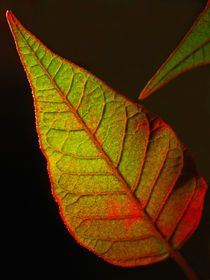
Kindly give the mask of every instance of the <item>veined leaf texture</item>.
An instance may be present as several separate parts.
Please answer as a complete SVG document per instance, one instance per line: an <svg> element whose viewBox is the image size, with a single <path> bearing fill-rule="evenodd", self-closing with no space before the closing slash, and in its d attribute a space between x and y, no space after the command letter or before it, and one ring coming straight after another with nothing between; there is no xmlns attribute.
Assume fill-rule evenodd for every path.
<svg viewBox="0 0 210 280"><path fill-rule="evenodd" d="M132 266L149 264L160 261L168 257L174 257L177 251L195 230L200 220L205 192L207 188L206 183L197 172L190 152L177 138L173 130L161 119L141 106L130 101L114 91L103 82L83 69L53 53L28 31L21 24L9 10L7 17L20 57L32 89L40 147L46 158L53 194L59 206L61 216L70 233L74 236L79 243L111 263L121 266Z"/></svg>

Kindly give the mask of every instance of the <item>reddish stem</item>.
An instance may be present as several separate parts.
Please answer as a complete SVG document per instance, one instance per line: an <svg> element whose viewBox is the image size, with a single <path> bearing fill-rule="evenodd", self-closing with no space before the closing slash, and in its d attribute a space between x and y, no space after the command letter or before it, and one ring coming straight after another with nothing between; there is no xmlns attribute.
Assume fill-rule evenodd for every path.
<svg viewBox="0 0 210 280"><path fill-rule="evenodd" d="M172 254L171 255L171 256L174 260L182 269L185 273L186 275L189 279L190 280L199 280L198 276L196 275L194 271L184 258L179 251L175 250L174 250Z"/></svg>

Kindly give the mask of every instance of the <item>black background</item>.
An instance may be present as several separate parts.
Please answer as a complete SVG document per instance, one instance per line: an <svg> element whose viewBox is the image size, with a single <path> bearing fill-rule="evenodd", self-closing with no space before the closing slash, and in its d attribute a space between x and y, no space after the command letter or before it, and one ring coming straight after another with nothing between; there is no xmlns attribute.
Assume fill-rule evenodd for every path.
<svg viewBox="0 0 210 280"><path fill-rule="evenodd" d="M6 270L7 280L10 275L29 279L33 277L47 279L55 278L60 279L125 279L186 279L185 275L171 259L144 267L124 268L111 265L79 245L68 232L59 215L57 206L51 194L45 159L39 148L36 134L33 103L30 89L14 45L5 17L6 10L10 9L26 27L53 51L90 71L116 90L136 102L142 88L178 44L205 6L206 1L202 0L72 0L40 0L34 1L20 0L16 1L0 0L0 50L1 136L1 201L3 206L2 215L2 249L3 266ZM210 75L209 66L203 66L186 73L171 82L140 103L158 115L174 129L181 141L189 147L193 154L199 171L209 185L210 181ZM210 279L210 197L207 191L201 223L191 238L183 247L181 251L203 280Z"/></svg>

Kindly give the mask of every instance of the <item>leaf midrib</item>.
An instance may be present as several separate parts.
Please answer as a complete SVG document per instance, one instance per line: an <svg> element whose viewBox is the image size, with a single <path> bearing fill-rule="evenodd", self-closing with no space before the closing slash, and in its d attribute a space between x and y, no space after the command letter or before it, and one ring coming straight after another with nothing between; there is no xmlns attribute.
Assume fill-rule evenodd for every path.
<svg viewBox="0 0 210 280"><path fill-rule="evenodd" d="M57 90L64 102L69 108L69 109L74 115L78 121L83 127L86 132L92 140L107 162L120 182L122 183L126 190L129 196L133 203L135 203L137 207L139 210L140 214L144 213L143 214L144 219L147 221L155 235L160 239L167 249L170 256L175 256L176 252L170 245L166 239L164 238L162 234L158 229L153 223L148 215L143 209L140 203L137 199L133 194L127 185L127 184L113 165L109 158L106 154L102 148L100 144L91 132L87 126L82 120L70 103L63 94L44 66L42 65L34 51L33 51L28 43L22 34L20 30L15 22L15 20L20 24L18 20L12 18L15 16L11 15L13 23L17 29L18 32L25 43L31 51L38 63L42 68L49 78L50 80ZM17 43L16 45L17 47L18 53L22 56ZM42 46L43 44L39 40L35 38ZM36 37L33 35L28 31L27 31L32 37ZM57 56L57 55L48 49L53 55ZM27 68L24 68L29 78L30 78L26 69ZM31 82L30 83L30 84L33 90L34 89ZM16 42L18 41L17 40L15 36L14 37ZM64 59L63 60L69 63L70 62ZM46 158L49 165L49 161L47 157ZM24 27L21 28L25 29ZM39 130L38 133L39 135Z"/></svg>

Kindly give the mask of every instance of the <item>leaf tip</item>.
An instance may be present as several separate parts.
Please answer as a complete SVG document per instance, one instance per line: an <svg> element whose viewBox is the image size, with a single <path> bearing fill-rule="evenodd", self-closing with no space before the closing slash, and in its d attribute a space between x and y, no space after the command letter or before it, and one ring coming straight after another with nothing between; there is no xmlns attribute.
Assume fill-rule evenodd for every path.
<svg viewBox="0 0 210 280"><path fill-rule="evenodd" d="M146 86L141 92L138 98L139 100L143 100L144 99L149 95L150 95L150 93L147 88Z"/></svg>
<svg viewBox="0 0 210 280"><path fill-rule="evenodd" d="M141 100L145 99L146 97L144 92L143 92L139 95L138 99Z"/></svg>
<svg viewBox="0 0 210 280"><path fill-rule="evenodd" d="M6 17L9 22L10 20L13 15L13 13L9 10L7 10L6 13Z"/></svg>
<svg viewBox="0 0 210 280"><path fill-rule="evenodd" d="M11 12L13 11L7 10L6 13L7 22L8 22L10 29L12 29L12 27L17 20L16 19L13 13Z"/></svg>
<svg viewBox="0 0 210 280"><path fill-rule="evenodd" d="M10 28L12 24L15 24L19 23L20 24L18 20L14 15L11 10L7 10L6 13L6 17L8 22L10 26Z"/></svg>

